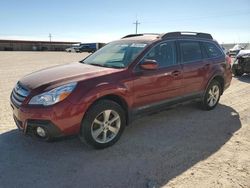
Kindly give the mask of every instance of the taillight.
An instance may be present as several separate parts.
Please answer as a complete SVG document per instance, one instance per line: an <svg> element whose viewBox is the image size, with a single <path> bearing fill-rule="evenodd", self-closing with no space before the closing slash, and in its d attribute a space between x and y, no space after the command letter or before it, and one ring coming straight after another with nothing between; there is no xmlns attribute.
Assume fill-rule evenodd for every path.
<svg viewBox="0 0 250 188"><path fill-rule="evenodd" d="M231 57L227 55L226 54L226 58L227 68L229 68L230 69L232 65L231 66L232 61Z"/></svg>
<svg viewBox="0 0 250 188"><path fill-rule="evenodd" d="M227 55L226 58L226 62L231 65L232 61L231 57Z"/></svg>

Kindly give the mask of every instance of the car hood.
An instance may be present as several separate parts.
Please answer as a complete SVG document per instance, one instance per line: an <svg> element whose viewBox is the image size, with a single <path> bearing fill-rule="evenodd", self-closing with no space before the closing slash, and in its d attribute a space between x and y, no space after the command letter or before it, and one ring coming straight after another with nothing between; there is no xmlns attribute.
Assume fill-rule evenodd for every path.
<svg viewBox="0 0 250 188"><path fill-rule="evenodd" d="M72 82L90 79L91 78L101 76L112 73L121 71L121 69L116 69L96 66L84 64L79 62L75 62L77 63L73 63L62 65L56 66L48 68L29 74L22 78L19 82L23 85L27 87L28 89L32 90L42 86L47 86L45 87L52 86L50 87L66 84Z"/></svg>

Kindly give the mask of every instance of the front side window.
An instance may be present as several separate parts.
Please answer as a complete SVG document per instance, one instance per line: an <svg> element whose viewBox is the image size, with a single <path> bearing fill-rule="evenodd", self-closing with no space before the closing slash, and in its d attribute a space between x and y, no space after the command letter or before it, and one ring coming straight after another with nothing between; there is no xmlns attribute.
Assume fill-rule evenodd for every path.
<svg viewBox="0 0 250 188"><path fill-rule="evenodd" d="M205 46L207 50L208 54L210 58L214 57L218 57L218 56L222 55L222 53L220 49L214 44L213 43L205 42Z"/></svg>
<svg viewBox="0 0 250 188"><path fill-rule="evenodd" d="M182 58L184 63L189 62L200 60L202 59L202 53L201 48L199 42L193 41L181 41L180 43L180 47L182 55Z"/></svg>
<svg viewBox="0 0 250 188"><path fill-rule="evenodd" d="M148 53L144 58L145 61L145 59L156 60L160 68L165 67L167 67L176 64L176 58L175 43L171 41L172 42L166 42L159 44L151 49Z"/></svg>
<svg viewBox="0 0 250 188"><path fill-rule="evenodd" d="M106 45L102 48L82 61L80 62L87 64L106 67L117 68L124 68L128 66L139 54L145 48L147 44L145 43L136 42L136 43L125 41L121 41L117 42L113 42Z"/></svg>

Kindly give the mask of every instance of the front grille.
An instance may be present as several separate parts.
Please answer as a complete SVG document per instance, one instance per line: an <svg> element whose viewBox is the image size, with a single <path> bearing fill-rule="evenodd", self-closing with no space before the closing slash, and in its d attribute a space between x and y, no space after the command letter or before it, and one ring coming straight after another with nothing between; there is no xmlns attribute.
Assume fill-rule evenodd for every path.
<svg viewBox="0 0 250 188"><path fill-rule="evenodd" d="M19 83L18 82L12 92L11 97L11 99L14 105L18 107L20 106L25 99L29 94L29 90L24 87Z"/></svg>

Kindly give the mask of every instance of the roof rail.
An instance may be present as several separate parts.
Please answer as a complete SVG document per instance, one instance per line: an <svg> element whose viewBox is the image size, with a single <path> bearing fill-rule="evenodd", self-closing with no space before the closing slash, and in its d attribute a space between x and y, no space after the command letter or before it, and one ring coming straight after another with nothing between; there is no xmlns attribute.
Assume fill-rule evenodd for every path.
<svg viewBox="0 0 250 188"><path fill-rule="evenodd" d="M149 35L155 35L159 36L161 34L155 33L143 33L139 34L130 34L123 37L122 38L122 39L127 38L140 36Z"/></svg>
<svg viewBox="0 0 250 188"><path fill-rule="evenodd" d="M164 34L160 37L164 39L169 38L187 37L203 38L206 39L213 39L213 36L212 38L211 34L206 33L194 32L172 32Z"/></svg>

